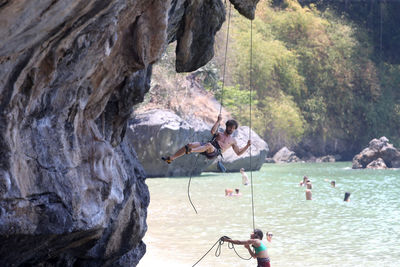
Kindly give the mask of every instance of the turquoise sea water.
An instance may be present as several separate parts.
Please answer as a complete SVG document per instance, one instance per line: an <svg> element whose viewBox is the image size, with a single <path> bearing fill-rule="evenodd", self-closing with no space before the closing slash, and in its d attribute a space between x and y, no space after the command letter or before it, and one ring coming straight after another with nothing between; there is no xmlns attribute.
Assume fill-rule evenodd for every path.
<svg viewBox="0 0 400 267"><path fill-rule="evenodd" d="M265 232L270 231L274 234L272 242L267 244L272 266L400 266L400 170L352 170L350 161L339 163L319 163L265 164L260 171L252 173L255 214L255 226ZM226 235L234 239L247 240L253 228L251 186L242 186L240 173L205 173L192 179L190 194L199 214L194 212L188 200L187 193L188 177L178 178L159 178L147 179L151 197L147 220L148 228L144 241L147 246L147 252L138 266L191 266L204 255L221 236ZM197 266L256 266L256 260L243 261L225 244L219 257L214 256L216 246ZM305 188L298 185L304 175L308 176L313 185L312 193L313 200L305 201ZM239 188L242 193L241 197L225 197L224 188ZM343 202L344 192L351 192L351 202ZM237 246L239 253L244 257L248 257L248 253L243 247ZM337 188L332 188L325 179L336 181Z"/></svg>

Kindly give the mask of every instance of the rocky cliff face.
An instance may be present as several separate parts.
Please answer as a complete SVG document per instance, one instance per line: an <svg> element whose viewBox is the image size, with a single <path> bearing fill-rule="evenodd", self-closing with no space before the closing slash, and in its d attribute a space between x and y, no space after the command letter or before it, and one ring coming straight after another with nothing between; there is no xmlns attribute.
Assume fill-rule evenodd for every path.
<svg viewBox="0 0 400 267"><path fill-rule="evenodd" d="M149 87L153 63L159 59L168 43L177 41L176 70L190 71L204 65L213 55L213 39L225 18L225 10L221 0L76 0L10 1L0 1L0 266L34 265L49 266L135 266L146 250L142 239L146 230L146 217L149 195L142 166L138 163L134 148L123 140L128 118L134 105L141 102ZM254 7L257 1L244 1Z"/></svg>

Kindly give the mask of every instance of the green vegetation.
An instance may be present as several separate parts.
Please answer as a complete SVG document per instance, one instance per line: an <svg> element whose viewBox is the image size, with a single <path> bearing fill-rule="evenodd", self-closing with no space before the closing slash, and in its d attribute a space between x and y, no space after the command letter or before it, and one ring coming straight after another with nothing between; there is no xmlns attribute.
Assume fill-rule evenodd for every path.
<svg viewBox="0 0 400 267"><path fill-rule="evenodd" d="M303 5L314 5L319 9L323 10L330 9L334 10L339 14L354 22L368 32L372 42L369 43L371 47L375 50L374 53L376 57L392 64L400 64L400 54L398 52L400 37L400 2L396 0L360 0L356 1L342 0L298 0ZM284 4L285 0L274 0L273 3L278 6Z"/></svg>
<svg viewBox="0 0 400 267"><path fill-rule="evenodd" d="M258 3L256 17L253 23L253 58L252 87L253 93L252 126L269 144L274 152L285 144L292 147L303 141L317 138L326 142L330 140L339 140L350 145L351 153L356 153L373 138L385 135L392 142L398 146L400 142L400 66L377 60L376 51L373 40L364 27L329 9L319 10L312 4L308 6L302 6L295 0L281 0L278 6L273 0ZM250 21L238 15L234 15L231 24L232 33L230 38L228 75L229 85L225 87L224 98L224 106L243 124L249 125L249 103ZM311 151L317 154L322 151ZM216 51L220 54L225 51Z"/></svg>

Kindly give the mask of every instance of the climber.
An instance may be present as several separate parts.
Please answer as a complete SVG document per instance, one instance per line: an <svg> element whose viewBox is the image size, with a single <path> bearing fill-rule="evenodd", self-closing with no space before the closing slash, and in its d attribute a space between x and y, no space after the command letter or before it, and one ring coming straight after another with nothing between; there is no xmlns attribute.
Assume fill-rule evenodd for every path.
<svg viewBox="0 0 400 267"><path fill-rule="evenodd" d="M172 156L162 157L162 160L166 161L169 165L174 160L179 157L183 156L185 154L189 154L194 152L199 153L205 156L209 159L213 159L231 147L238 156L242 155L251 145L251 141L248 139L247 145L242 148L239 148L235 139L231 136L238 127L238 123L234 120L228 120L226 123L226 130L222 133L217 132L218 127L222 119L221 115L219 115L217 120L211 129L211 133L213 137L211 141L207 143L197 142L189 143L180 149Z"/></svg>

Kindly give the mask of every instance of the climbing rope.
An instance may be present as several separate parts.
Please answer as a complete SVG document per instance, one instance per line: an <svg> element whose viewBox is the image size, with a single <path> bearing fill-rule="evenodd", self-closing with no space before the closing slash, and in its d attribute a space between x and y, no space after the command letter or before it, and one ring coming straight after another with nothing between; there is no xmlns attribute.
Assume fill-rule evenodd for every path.
<svg viewBox="0 0 400 267"><path fill-rule="evenodd" d="M252 54L253 50L252 46L253 40L253 24L251 19L250 36L250 56L249 77L250 94L249 99L250 106L249 133L249 140L251 141L252 118ZM252 168L252 150L250 146L250 161L249 159L250 167L250 171L251 191L252 209L253 227L253 231L255 228L255 217L254 200L253 193L254 193L253 189Z"/></svg>
<svg viewBox="0 0 400 267"><path fill-rule="evenodd" d="M221 248L224 243L224 241L222 241L222 238L226 238L230 239L230 238L226 236L222 236L222 237L218 239L210 249L196 262L192 267L196 265L212 250L216 244L218 244L217 248L215 252L215 256L218 257L220 256L221 252ZM233 249L238 257L244 260L249 260L253 257L247 258L243 258L243 257L239 255L234 246L234 244L230 243L228 243L228 247L229 249Z"/></svg>
<svg viewBox="0 0 400 267"><path fill-rule="evenodd" d="M229 4L228 21L226 39L225 53L224 58L224 62L223 77L222 82L221 95L220 102L221 102L219 114L221 114L223 105L224 91L225 79L226 69L227 55L229 39L230 24L231 18L231 3Z"/></svg>
<svg viewBox="0 0 400 267"><path fill-rule="evenodd" d="M253 22L251 19L250 36L250 54L249 77L249 88L250 86L249 105L250 111L249 118L249 139L251 142L252 117L252 88L253 86L252 81L253 61L252 63L253 47ZM223 103L223 98L225 78L226 61L226 57L228 46L229 31L230 25L231 7L230 3L229 10L228 25L227 32L225 52L224 68L223 75L223 80L222 85L220 114L221 114ZM250 161L249 159L250 167L251 196L252 210L252 216L253 230L255 230L255 219L254 196L253 182L252 169L252 152L250 146ZM216 257L219 257L221 253L221 248L224 243L221 238L228 238L230 237L223 236L217 240L214 244L192 267L198 264L214 247L218 244L215 254ZM232 243L228 243L228 248L233 249L238 257L244 260L249 260L253 257L248 258L244 258L239 255ZM190 176L188 187L188 193L189 199L196 213L197 212L193 204L190 199L189 190L191 177ZM196 161L197 164L197 158Z"/></svg>
<svg viewBox="0 0 400 267"><path fill-rule="evenodd" d="M219 114L221 115L223 104L224 91L225 79L226 70L227 56L229 37L230 26L231 16L231 3L229 3L228 22L227 28L226 43L225 47L224 64L223 77L222 81L221 96L220 102L221 102ZM194 167L197 165L197 161L198 157L197 157L195 162L190 173L190 177L189 179L187 192L189 201L193 208L197 215L197 213L198 213L191 199L190 194L190 186ZM225 4L226 6L226 2L225 0Z"/></svg>
<svg viewBox="0 0 400 267"><path fill-rule="evenodd" d="M194 168L197 164L199 154L198 156L197 154L196 159L196 160L193 166L192 167L190 174L190 176L188 184L187 192L189 201L193 208L197 215L198 213L191 199L190 194L190 186L193 172Z"/></svg>

